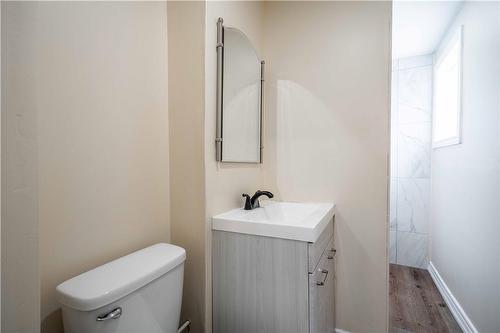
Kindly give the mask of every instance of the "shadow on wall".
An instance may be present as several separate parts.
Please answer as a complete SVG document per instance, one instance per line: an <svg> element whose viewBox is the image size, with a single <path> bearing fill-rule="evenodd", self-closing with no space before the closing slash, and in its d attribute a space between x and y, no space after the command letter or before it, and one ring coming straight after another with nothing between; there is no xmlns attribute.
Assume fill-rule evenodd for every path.
<svg viewBox="0 0 500 333"><path fill-rule="evenodd" d="M64 332L62 321L62 313L61 309L59 309L51 313L44 318L41 323L41 333L45 333Z"/></svg>
<svg viewBox="0 0 500 333"><path fill-rule="evenodd" d="M383 289L385 284L385 278L378 279L380 288L373 288L374 277L386 277L386 265L381 264L380 254L387 253L387 227L381 209L387 206L386 198L382 195L386 190L387 183L384 177L384 155L378 141L373 139L383 131L370 119L376 115L360 111L360 104L365 104L352 97L325 95L319 96L295 81L277 79L274 86L270 86L270 109L276 109L275 114L269 115L268 125L276 137L270 142L272 170L275 174L277 192L282 200L289 201L319 202L334 201L337 205L335 229L335 243L338 250L337 273L337 297L336 316L341 325L348 326L347 318L374 299L379 299L377 292ZM364 310L364 320L360 325L360 330L373 330L372 323L380 321L383 306ZM312 83L307 80L303 83L308 85Z"/></svg>
<svg viewBox="0 0 500 333"><path fill-rule="evenodd" d="M288 197L294 200L315 201L320 201L332 196L332 187L324 185L335 184L343 172L350 173L349 167L339 172L338 167L343 165L363 163L368 156L372 155L370 147L361 139L359 134L362 129L348 118L349 110L342 112L332 112L332 108L308 90L296 82L285 80L277 80L276 91L276 120L273 120L276 128L276 164L275 168L277 187L281 193L286 193ZM327 180L319 175L329 175ZM367 170L367 176L371 170ZM336 169L336 173L331 172Z"/></svg>

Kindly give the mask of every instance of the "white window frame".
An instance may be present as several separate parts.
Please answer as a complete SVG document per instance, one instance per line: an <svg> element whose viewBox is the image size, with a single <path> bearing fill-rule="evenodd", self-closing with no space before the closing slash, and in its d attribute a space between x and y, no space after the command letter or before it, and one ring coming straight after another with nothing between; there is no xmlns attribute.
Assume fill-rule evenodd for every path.
<svg viewBox="0 0 500 333"><path fill-rule="evenodd" d="M462 81L463 59L463 26L459 26L454 34L446 43L436 58L434 63L433 78L433 124L432 147L434 149L453 145L462 144ZM456 135L437 141L434 140L434 134L436 123L435 116L436 118L436 97L436 68L448 54L457 40L459 44L459 57L460 57L458 65L459 76L458 89L457 125Z"/></svg>

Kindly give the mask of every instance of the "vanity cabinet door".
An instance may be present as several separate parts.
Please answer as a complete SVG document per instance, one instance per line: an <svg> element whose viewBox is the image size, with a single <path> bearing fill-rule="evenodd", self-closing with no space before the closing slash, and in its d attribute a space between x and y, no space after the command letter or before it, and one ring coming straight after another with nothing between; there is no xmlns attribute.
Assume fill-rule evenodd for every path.
<svg viewBox="0 0 500 333"><path fill-rule="evenodd" d="M334 313L335 299L334 295L335 289L335 257L330 255L331 253L327 249L323 254L315 270L312 274L309 274L309 323L310 333L335 333L335 311Z"/></svg>

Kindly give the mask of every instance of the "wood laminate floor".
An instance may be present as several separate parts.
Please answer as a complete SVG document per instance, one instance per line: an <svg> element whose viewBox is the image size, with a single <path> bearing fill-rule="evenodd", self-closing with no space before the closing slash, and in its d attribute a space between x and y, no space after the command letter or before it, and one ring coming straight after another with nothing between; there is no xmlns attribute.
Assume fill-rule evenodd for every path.
<svg viewBox="0 0 500 333"><path fill-rule="evenodd" d="M443 299L427 270L398 265L390 264L390 333L405 333L409 332L416 333L424 332L449 333L462 332Z"/></svg>

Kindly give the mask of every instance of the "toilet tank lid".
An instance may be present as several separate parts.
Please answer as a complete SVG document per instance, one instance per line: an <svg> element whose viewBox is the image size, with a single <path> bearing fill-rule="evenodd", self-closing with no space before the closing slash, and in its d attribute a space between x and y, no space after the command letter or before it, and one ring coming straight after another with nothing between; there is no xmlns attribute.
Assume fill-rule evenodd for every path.
<svg viewBox="0 0 500 333"><path fill-rule="evenodd" d="M111 303L133 292L165 274L185 261L186 253L183 248L169 244L159 243L120 258L103 265L77 276L58 285L56 289L58 301L65 306L82 311L90 311Z"/></svg>

